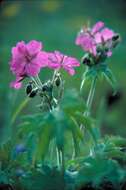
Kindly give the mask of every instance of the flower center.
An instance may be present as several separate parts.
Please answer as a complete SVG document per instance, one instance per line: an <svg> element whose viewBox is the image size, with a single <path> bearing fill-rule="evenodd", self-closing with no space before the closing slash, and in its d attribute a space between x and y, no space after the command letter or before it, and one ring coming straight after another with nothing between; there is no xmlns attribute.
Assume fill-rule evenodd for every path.
<svg viewBox="0 0 126 190"><path fill-rule="evenodd" d="M30 63L32 59L32 56L28 55L25 56L27 62Z"/></svg>

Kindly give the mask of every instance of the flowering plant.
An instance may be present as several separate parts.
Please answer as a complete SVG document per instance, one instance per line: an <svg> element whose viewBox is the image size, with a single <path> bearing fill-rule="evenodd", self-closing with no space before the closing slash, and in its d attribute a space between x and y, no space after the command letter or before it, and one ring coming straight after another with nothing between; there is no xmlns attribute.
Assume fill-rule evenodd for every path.
<svg viewBox="0 0 126 190"><path fill-rule="evenodd" d="M35 190L58 190L59 188L68 190L98 188L102 190L107 189L109 184L113 188L115 184L121 189L124 185L121 184L125 178L126 173L118 159L122 161L126 159L125 152L122 150L126 142L122 137L110 137L101 138L98 126L98 119L92 118L92 105L97 81L103 74L115 90L117 86L116 81L112 72L106 62L109 57L112 56L113 51L120 41L120 35L106 27L103 22L99 21L92 28L84 27L77 36L75 44L81 46L84 51L84 56L81 58L82 66L75 57L68 56L58 51L50 52L44 51L42 43L35 40L26 43L22 41L18 42L16 46L12 48L12 57L10 63L10 68L12 72L16 77L15 81L11 82L10 86L18 90L22 87L22 81L27 80L26 91L27 98L12 117L11 126L14 126L17 117L20 112L32 98L38 97L40 101L38 106L40 111L38 114L34 114L22 117L22 121L17 128L14 139L12 138L13 132L10 136L10 139L1 146L0 150L1 156L0 161L2 164L2 183L8 183L10 188L18 189ZM75 68L81 66L86 68L83 75L80 89L81 93L77 93L73 88L64 93L64 79L61 72L61 69L65 70L72 77L75 73ZM91 86L86 103L81 98L82 88L87 80L91 81ZM44 82L39 76L39 72L44 72L44 67L54 71L52 78ZM86 137L89 142L89 147L85 147L86 143L84 140ZM4 156L7 149L7 158ZM112 176L116 174L114 178Z"/></svg>

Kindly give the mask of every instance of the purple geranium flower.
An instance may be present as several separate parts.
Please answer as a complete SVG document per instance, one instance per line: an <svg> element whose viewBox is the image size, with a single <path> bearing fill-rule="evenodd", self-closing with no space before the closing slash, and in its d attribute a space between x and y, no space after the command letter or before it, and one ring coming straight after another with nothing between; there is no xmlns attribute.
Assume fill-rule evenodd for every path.
<svg viewBox="0 0 126 190"><path fill-rule="evenodd" d="M34 40L33 40L28 43L26 45L24 41L22 41L17 43L16 47L13 47L12 50L12 58L10 64L10 68L14 75L15 73L16 77L16 80L11 83L11 87L17 88L17 89L21 87L21 81L26 77L35 76L39 73L41 68L46 66L46 60L45 62L46 53L43 51L41 51L42 47L42 43Z"/></svg>
<svg viewBox="0 0 126 190"><path fill-rule="evenodd" d="M98 22L91 28L83 28L79 34L78 35L75 42L77 46L78 45L81 46L83 50L89 52L95 56L96 56L97 52L97 46L100 44L104 44L111 40L112 40L112 39L115 34L113 31L105 27L104 23L100 21ZM107 52L107 54L108 57L111 56L112 52L111 51Z"/></svg>
<svg viewBox="0 0 126 190"><path fill-rule="evenodd" d="M61 53L58 51L54 51L54 53L48 53L48 67L54 69L60 69L62 68L67 71L70 75L74 75L75 73L74 67L76 67L80 66L80 65L79 61L75 58L74 57L70 57Z"/></svg>

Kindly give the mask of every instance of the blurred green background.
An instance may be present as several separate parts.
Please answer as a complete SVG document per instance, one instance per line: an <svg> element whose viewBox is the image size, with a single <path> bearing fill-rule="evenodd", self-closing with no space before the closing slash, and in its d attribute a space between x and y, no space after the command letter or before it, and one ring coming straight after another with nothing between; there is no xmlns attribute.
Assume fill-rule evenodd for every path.
<svg viewBox="0 0 126 190"><path fill-rule="evenodd" d="M11 48L19 41L24 40L26 42L33 39L42 41L44 46L44 50L49 51L59 50L64 53L78 58L79 60L83 56L83 52L80 47L78 47L74 44L77 33L83 25L90 23L91 25L100 20L106 23L106 25L115 31L121 34L122 40L120 45L114 52L113 56L107 61L113 71L117 79L119 87L122 93L122 97L118 103L111 107L104 115L102 123L102 133L113 134L124 136L126 136L126 85L126 13L126 0L54 0L24 0L20 1L4 0L0 2L0 120L1 138L4 131L8 132L11 118L17 106L25 99L26 95L24 89L18 90L10 89L9 84L14 78L9 69L9 62L11 55ZM100 100L106 97L106 95L111 88L104 80L98 82L94 100L93 115L97 116L97 110L100 105ZM76 69L76 75L72 77L68 76L68 74L64 72L63 73L65 80L65 89L69 88L75 88L78 92L82 74L86 68L82 65L81 67ZM31 114L35 112L39 112L38 108L36 108L36 100L33 99L22 113L23 114ZM44 80L48 79L51 75L50 71L44 68L41 74L41 78ZM86 94L89 88L88 84L84 89L82 93Z"/></svg>

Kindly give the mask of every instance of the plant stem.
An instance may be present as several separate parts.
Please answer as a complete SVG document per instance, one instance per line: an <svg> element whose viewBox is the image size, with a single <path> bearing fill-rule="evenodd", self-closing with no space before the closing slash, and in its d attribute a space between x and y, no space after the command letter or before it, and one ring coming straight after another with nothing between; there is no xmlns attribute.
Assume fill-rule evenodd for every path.
<svg viewBox="0 0 126 190"><path fill-rule="evenodd" d="M40 86L42 87L42 83L38 75L37 74L36 79L37 81Z"/></svg>
<svg viewBox="0 0 126 190"><path fill-rule="evenodd" d="M31 77L32 81L35 83L36 87L40 88L40 87L38 83L34 77Z"/></svg>
<svg viewBox="0 0 126 190"><path fill-rule="evenodd" d="M65 169L65 165L64 152L64 147L63 150L61 152L61 160L62 164L61 162L62 166L62 175L64 176Z"/></svg>
<svg viewBox="0 0 126 190"><path fill-rule="evenodd" d="M90 111L92 104L94 96L96 85L97 77L94 77L93 79L89 93L86 105L87 105L87 109L86 113L83 114L87 116L90 114Z"/></svg>
<svg viewBox="0 0 126 190"><path fill-rule="evenodd" d="M87 68L84 73L82 79L83 77L83 79L80 86L80 93L82 89L86 80Z"/></svg>
<svg viewBox="0 0 126 190"><path fill-rule="evenodd" d="M12 126L14 123L17 117L23 109L28 103L30 100L29 98L26 98L19 106L14 113L11 120L10 125Z"/></svg>
<svg viewBox="0 0 126 190"><path fill-rule="evenodd" d="M60 169L60 153L57 147L56 148L57 160L57 165Z"/></svg>
<svg viewBox="0 0 126 190"><path fill-rule="evenodd" d="M53 84L57 73L59 72L59 69L58 69L54 70L54 71L52 79L52 84Z"/></svg>
<svg viewBox="0 0 126 190"><path fill-rule="evenodd" d="M64 153L64 147L63 150L58 150L60 149L56 148L57 158L57 165L61 171L63 176L65 171L65 166Z"/></svg>

